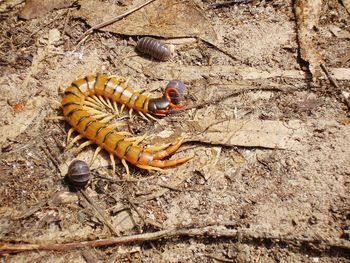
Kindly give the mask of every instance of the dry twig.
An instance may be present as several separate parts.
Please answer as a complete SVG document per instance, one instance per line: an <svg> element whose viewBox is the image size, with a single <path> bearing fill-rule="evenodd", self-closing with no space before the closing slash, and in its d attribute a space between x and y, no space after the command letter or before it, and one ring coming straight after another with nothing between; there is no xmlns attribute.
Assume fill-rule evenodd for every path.
<svg viewBox="0 0 350 263"><path fill-rule="evenodd" d="M305 249L305 246L310 248L312 250L319 250L323 251L334 250L342 251L344 255L349 255L350 249L350 241L339 239L329 239L317 237L303 237L287 235L281 235L262 232L252 231L248 229L228 229L224 226L207 226L209 227L195 228L170 229L149 233L126 236L103 239L88 241L76 242L60 244L55 243L29 244L24 244L0 243L0 255L5 254L36 250L39 251L64 251L85 248L91 248L105 246L112 246L146 242L163 239L168 239L178 237L187 237L204 238L208 237L215 238L227 238L233 241L248 242L257 242L262 245L266 242L276 244L281 244L285 247L297 247L300 249Z"/></svg>
<svg viewBox="0 0 350 263"><path fill-rule="evenodd" d="M320 65L322 69L325 73L327 77L331 83L338 91L338 92L343 99L349 111L350 111L350 103L349 99L345 96L344 96L340 87L337 82L331 75L327 67L322 63Z"/></svg>
<svg viewBox="0 0 350 263"><path fill-rule="evenodd" d="M91 34L94 30L102 28L115 22L123 18L140 9L154 1L156 0L149 0L139 6L132 9L124 13L113 18L109 20L96 25L92 27L83 34L77 41L77 45L82 44L79 42L82 42L87 36Z"/></svg>
<svg viewBox="0 0 350 263"><path fill-rule="evenodd" d="M115 235L119 236L120 234L118 230L111 224L105 214L98 208L94 202L83 189L79 189L79 191L92 207L97 214L96 214L100 221L109 228L111 232Z"/></svg>
<svg viewBox="0 0 350 263"><path fill-rule="evenodd" d="M174 114L178 113L192 109L200 109L207 106L212 104L216 104L222 101L231 97L236 96L248 91L294 91L294 89L276 88L272 88L268 87L266 88L256 87L253 87L249 88L245 88L240 90L236 90L214 99L209 101L205 101L197 104L192 105L176 111L172 112L172 114Z"/></svg>

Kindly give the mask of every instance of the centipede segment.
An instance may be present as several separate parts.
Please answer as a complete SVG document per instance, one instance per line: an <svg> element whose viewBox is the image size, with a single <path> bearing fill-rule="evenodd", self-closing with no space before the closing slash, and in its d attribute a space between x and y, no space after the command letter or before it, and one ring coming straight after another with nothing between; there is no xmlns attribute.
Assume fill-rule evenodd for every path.
<svg viewBox="0 0 350 263"><path fill-rule="evenodd" d="M180 138L175 144L161 147L151 147L145 148L138 145L145 137L126 137L128 134L124 132L119 132L115 130L116 126L123 125L123 123L117 123L113 125L107 125L110 117L98 109L102 104L115 112L115 116L119 115L117 104L121 104L122 108L127 107L130 113L134 110L140 114L144 118L156 116L163 116L167 114L171 108L179 108L183 106L173 104L167 92L160 98L151 98L133 90L124 83L115 78L104 75L89 75L84 78L74 81L65 91L61 102L64 118L73 127L68 133L67 143L73 131L80 133L67 144L68 148L80 139L85 138L88 140L79 146L78 151L93 143L98 146L92 159L92 162L102 148L109 153L113 168L113 174L115 171L115 155L121 160L129 176L129 170L127 162L142 169L153 170L160 170L163 168L175 166L190 160L192 156L180 158L175 160L162 160L172 154L181 146L184 138ZM175 88L170 91L176 93Z"/></svg>

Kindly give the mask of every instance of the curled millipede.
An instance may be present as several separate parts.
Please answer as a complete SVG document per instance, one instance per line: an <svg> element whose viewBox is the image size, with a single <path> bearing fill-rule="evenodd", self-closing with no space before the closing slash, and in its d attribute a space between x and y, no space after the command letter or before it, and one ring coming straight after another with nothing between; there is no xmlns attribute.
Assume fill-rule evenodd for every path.
<svg viewBox="0 0 350 263"><path fill-rule="evenodd" d="M69 166L68 169L67 178L70 183L75 186L79 188L83 188L84 187L89 183L91 176L90 170L88 164L83 161L79 160L73 160Z"/></svg>
<svg viewBox="0 0 350 263"><path fill-rule="evenodd" d="M169 59L171 55L171 52L168 46L156 39L149 37L142 37L137 43L136 49L140 52L148 55L162 61L165 61Z"/></svg>
<svg viewBox="0 0 350 263"><path fill-rule="evenodd" d="M107 125L105 119L100 120L97 115L93 116L90 111L97 112L88 106L92 105L96 105L96 101L103 102L113 108L112 103L118 103L129 108L129 115L134 110L148 120L146 117L155 118L151 115L164 116L173 108L181 108L184 106L176 105L171 101L170 95L170 91L177 93L180 97L179 91L173 88L165 91L164 95L160 98L151 98L132 89L124 82L122 82L115 78L104 75L89 75L84 78L79 79L75 81L65 90L61 103L65 120L72 126L68 133L68 140L74 130L80 134L71 140L70 146L82 138L89 140L78 147L78 151L91 144L98 144L93 160L101 149L105 150L109 153L113 168L113 173L115 170L115 163L114 156L117 156L121 161L129 176L129 169L126 161L142 169L153 170L161 170L161 168L170 167L186 162L193 157L184 157L173 160L162 160L176 151L182 144L184 138L180 138L177 142L172 145L158 146L144 148L138 145L146 136L140 138L136 137L127 138L124 132L117 132L114 125ZM95 102L90 98L96 98Z"/></svg>
<svg viewBox="0 0 350 263"><path fill-rule="evenodd" d="M171 80L167 85L165 89L165 94L169 94L170 99L174 104L178 105L184 98L184 93L186 92L186 88L183 82L179 80ZM175 89L176 91L172 90Z"/></svg>

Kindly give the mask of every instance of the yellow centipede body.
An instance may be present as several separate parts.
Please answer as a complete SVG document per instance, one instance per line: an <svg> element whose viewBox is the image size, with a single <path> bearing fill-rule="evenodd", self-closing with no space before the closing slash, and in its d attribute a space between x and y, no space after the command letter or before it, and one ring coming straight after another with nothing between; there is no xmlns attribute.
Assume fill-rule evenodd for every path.
<svg viewBox="0 0 350 263"><path fill-rule="evenodd" d="M175 144L161 150L155 151L151 148L144 148L137 145L138 143L129 140L123 135L117 132L112 128L93 117L88 111L84 109L84 103L88 97L94 95L101 96L126 106L131 109L135 110L141 114L164 115L168 112L172 104L166 97L152 99L131 89L126 83L122 82L115 78L104 75L89 75L84 78L76 80L65 90L62 98L61 105L65 119L72 127L76 131L83 137L107 151L111 157L112 163L114 163L113 156L117 156L128 170L125 160L138 167L144 169L157 169L174 166L185 162L193 157L185 157L174 160L161 160L165 157L175 152L181 145L183 140L181 139Z"/></svg>

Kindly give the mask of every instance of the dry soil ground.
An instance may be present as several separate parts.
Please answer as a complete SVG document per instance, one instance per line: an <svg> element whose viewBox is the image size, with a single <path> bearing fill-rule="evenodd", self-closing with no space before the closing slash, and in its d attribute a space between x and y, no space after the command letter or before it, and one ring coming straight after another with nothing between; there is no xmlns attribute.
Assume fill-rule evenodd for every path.
<svg viewBox="0 0 350 263"><path fill-rule="evenodd" d="M169 229L215 227L228 231L239 231L234 237L210 237L204 235L139 242L123 246L110 246L62 251L34 251L0 255L0 262L270 262L350 262L350 194L350 124L348 111L332 85L324 78L313 81L302 73L307 67L298 57L295 19L292 1L256 1L252 3L211 8L215 0L198 1L199 7L218 35L218 42L233 54L235 59L198 39L181 39L176 41L174 57L168 62L157 62L135 52L133 43L138 38L97 31L77 47L76 41L89 27L85 20L74 15L80 5L50 12L41 17L29 20L19 20L18 15L24 4L10 5L2 10L0 26L0 93L0 139L1 147L0 170L0 238L2 242L46 244L90 241L115 236L114 231L123 236ZM70 151L65 151L65 140L69 125L64 122L50 121L46 117L62 114L58 104L61 94L59 87L65 87L76 78L91 73L113 74L129 78L131 87L143 87L157 97L163 86L172 78L182 79L187 87L186 103L188 107L205 102L204 107L195 107L165 117L156 122L147 122L135 115L132 120L126 118L127 130L136 135L153 134L145 143L153 144L171 141L183 133L188 141L173 158L194 154L191 161L162 173L131 168L133 181L125 181L125 169L117 163L117 174L112 177L108 154L101 153L92 167L93 175L91 184L85 191L100 212L96 211L81 193L71 191L63 179L69 163L75 158L89 161L96 146L86 147L76 158ZM323 4L318 32L317 47L329 68L350 68L349 39L335 36L330 30L332 26L350 32L350 16L338 0L326 0ZM343 90L350 92L350 76L337 79ZM102 221L101 213L113 227L113 231ZM108 1L116 5L133 1ZM234 96L221 97L236 91Z"/></svg>

